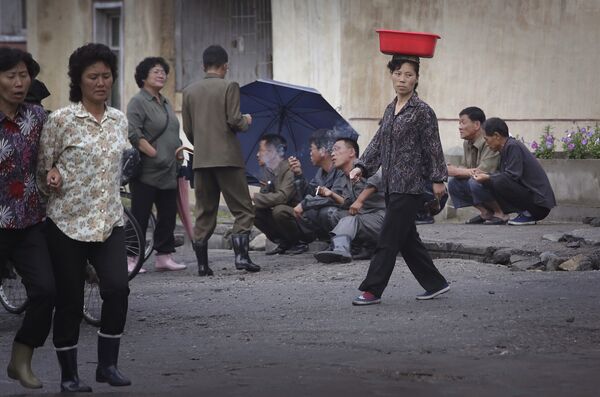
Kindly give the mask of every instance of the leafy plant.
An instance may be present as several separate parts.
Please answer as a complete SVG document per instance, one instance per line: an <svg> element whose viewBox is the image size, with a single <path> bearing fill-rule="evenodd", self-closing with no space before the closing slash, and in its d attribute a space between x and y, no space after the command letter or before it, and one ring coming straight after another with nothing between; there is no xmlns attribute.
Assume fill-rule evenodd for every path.
<svg viewBox="0 0 600 397"><path fill-rule="evenodd" d="M544 129L543 134L539 137L540 142L533 141L531 144L531 149L533 149L534 153L537 158L549 159L553 158L553 155L555 151L555 138L552 132L553 128L548 124Z"/></svg>
<svg viewBox="0 0 600 397"><path fill-rule="evenodd" d="M596 159L600 159L600 126L597 125L593 128L589 126L585 127L580 127L576 125L572 128L565 131L565 136L560 139L562 146L562 151L566 154L567 158L574 159L592 158ZM549 159L554 158L558 148L558 143L552 131L552 127L549 125L545 127L538 141L533 141L529 146L537 158Z"/></svg>

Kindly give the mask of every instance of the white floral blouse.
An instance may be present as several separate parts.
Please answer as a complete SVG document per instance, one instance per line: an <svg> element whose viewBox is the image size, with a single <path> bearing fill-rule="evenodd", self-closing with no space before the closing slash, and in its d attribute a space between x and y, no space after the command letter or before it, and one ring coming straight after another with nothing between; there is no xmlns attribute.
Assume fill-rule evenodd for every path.
<svg viewBox="0 0 600 397"><path fill-rule="evenodd" d="M103 242L110 236L114 227L123 225L123 209L120 197L121 158L123 150L130 146L127 138L128 124L125 115L117 109L107 107L100 124L79 102L55 111L49 117L41 135L38 163L38 184L49 196L47 215L63 233L75 240L87 242ZM62 178L62 187L58 192L50 191L46 188L46 174L53 166L57 166Z"/></svg>

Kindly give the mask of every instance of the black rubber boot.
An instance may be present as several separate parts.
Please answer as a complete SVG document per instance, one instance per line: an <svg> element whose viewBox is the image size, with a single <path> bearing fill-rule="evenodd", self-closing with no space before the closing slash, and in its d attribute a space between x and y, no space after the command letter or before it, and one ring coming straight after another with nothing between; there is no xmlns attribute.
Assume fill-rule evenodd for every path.
<svg viewBox="0 0 600 397"><path fill-rule="evenodd" d="M195 252L197 260L198 266L198 276L213 276L214 272L210 268L208 262L208 251L207 253L208 247L207 242L194 241L193 244L193 248Z"/></svg>
<svg viewBox="0 0 600 397"><path fill-rule="evenodd" d="M337 235L332 238L332 247L328 250L318 252L314 254L315 258L320 262L325 263L347 263L352 261L352 258L350 250L350 246L351 240L349 236L345 235Z"/></svg>
<svg viewBox="0 0 600 397"><path fill-rule="evenodd" d="M127 386L131 385L131 381L121 373L117 367L118 358L120 343L120 338L111 338L105 337L98 335L98 365L96 371L96 381L102 383L107 383L112 386Z"/></svg>
<svg viewBox="0 0 600 397"><path fill-rule="evenodd" d="M249 256L249 234L245 233L231 235L232 243L235 255L235 265L236 269L241 270L245 270L251 272L258 272L261 268L257 265L253 263Z"/></svg>
<svg viewBox="0 0 600 397"><path fill-rule="evenodd" d="M79 380L77 365L77 348L67 350L61 350L56 352L61 370L61 392L92 392L92 388Z"/></svg>

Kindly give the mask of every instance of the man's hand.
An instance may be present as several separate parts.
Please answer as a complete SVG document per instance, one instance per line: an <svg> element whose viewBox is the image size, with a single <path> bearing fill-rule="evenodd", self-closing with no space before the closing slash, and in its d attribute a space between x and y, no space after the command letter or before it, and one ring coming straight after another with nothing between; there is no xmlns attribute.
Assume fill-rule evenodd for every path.
<svg viewBox="0 0 600 397"><path fill-rule="evenodd" d="M364 203L362 200L358 200L358 198L356 201L352 203L353 204L349 207L349 211L350 215L357 215L364 205Z"/></svg>
<svg viewBox="0 0 600 397"><path fill-rule="evenodd" d="M294 207L293 211L296 218L301 218L303 213L303 208L300 202L298 205Z"/></svg>
<svg viewBox="0 0 600 397"><path fill-rule="evenodd" d="M433 192L434 196L438 199L441 199L442 197L446 192L446 187L444 183L442 182L440 183L433 183Z"/></svg>
<svg viewBox="0 0 600 397"><path fill-rule="evenodd" d="M59 171L56 167L53 167L52 169L48 171L46 180L49 188L55 191L59 191L62 185L62 179L61 175Z"/></svg>
<svg viewBox="0 0 600 397"><path fill-rule="evenodd" d="M331 197L333 192L328 188L324 186L319 186L317 189L316 194L323 197Z"/></svg>
<svg viewBox="0 0 600 397"><path fill-rule="evenodd" d="M486 173L482 172L477 172L473 177L477 182L482 183L487 181L490 180L490 175Z"/></svg>
<svg viewBox="0 0 600 397"><path fill-rule="evenodd" d="M253 124L252 123L252 116L249 114L243 114L243 117L246 118L248 126L249 125Z"/></svg>
<svg viewBox="0 0 600 397"><path fill-rule="evenodd" d="M362 175L362 169L359 167L355 167L350 171L349 176L352 182L357 182L360 178Z"/></svg>
<svg viewBox="0 0 600 397"><path fill-rule="evenodd" d="M451 164L447 164L447 168L448 174L449 176L454 177L458 176L459 170L460 168L456 166Z"/></svg>
<svg viewBox="0 0 600 397"><path fill-rule="evenodd" d="M296 157L292 156L288 157L288 162L291 170L294 174L294 175L298 176L302 175L301 162Z"/></svg>

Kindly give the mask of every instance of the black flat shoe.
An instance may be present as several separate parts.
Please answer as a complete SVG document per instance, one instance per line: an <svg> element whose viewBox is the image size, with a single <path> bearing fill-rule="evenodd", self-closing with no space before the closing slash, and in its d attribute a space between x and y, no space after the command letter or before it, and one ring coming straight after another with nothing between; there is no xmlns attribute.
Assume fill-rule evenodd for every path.
<svg viewBox="0 0 600 397"><path fill-rule="evenodd" d="M476 215L465 222L465 224L481 224L485 223L486 220L479 215Z"/></svg>

